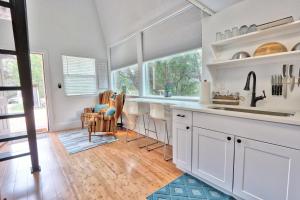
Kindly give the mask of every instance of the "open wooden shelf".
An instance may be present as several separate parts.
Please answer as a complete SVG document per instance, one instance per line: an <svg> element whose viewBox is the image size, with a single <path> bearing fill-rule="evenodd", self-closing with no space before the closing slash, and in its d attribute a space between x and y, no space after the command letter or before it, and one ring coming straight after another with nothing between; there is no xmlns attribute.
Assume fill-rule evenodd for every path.
<svg viewBox="0 0 300 200"><path fill-rule="evenodd" d="M296 22L291 23L271 28L254 32L223 40L212 43L211 47L215 50L227 48L231 46L238 46L242 44L250 44L255 41L259 41L267 39L271 37L274 37L286 35L295 33L300 32L300 21L296 21Z"/></svg>
<svg viewBox="0 0 300 200"><path fill-rule="evenodd" d="M236 60L218 61L208 64L207 66L211 68L221 68L240 67L247 67L261 65L266 64L279 63L283 64L292 62L293 61L300 61L300 51L290 51L292 52L288 52L273 54L263 56L255 57L251 57L243 59Z"/></svg>

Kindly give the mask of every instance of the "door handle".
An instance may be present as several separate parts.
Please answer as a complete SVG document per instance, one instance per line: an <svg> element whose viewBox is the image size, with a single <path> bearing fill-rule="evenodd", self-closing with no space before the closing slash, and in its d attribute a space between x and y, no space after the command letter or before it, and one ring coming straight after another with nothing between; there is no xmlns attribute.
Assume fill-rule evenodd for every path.
<svg viewBox="0 0 300 200"><path fill-rule="evenodd" d="M241 139L237 139L237 143L241 143L243 141Z"/></svg>
<svg viewBox="0 0 300 200"><path fill-rule="evenodd" d="M188 130L191 128L188 126L185 128Z"/></svg>
<svg viewBox="0 0 300 200"><path fill-rule="evenodd" d="M231 137L227 137L227 140L230 141L231 141L232 138Z"/></svg>

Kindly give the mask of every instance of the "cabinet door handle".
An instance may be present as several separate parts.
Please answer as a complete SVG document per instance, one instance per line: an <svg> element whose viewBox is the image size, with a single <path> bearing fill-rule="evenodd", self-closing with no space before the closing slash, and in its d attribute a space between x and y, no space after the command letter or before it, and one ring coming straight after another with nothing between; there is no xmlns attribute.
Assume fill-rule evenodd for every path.
<svg viewBox="0 0 300 200"><path fill-rule="evenodd" d="M185 128L188 130L191 128L188 126Z"/></svg>
<svg viewBox="0 0 300 200"><path fill-rule="evenodd" d="M242 142L241 139L237 139L237 143L241 143Z"/></svg>
<svg viewBox="0 0 300 200"><path fill-rule="evenodd" d="M177 114L178 117L180 117L184 118L185 116L186 115Z"/></svg>
<svg viewBox="0 0 300 200"><path fill-rule="evenodd" d="M227 137L227 140L230 141L231 141L232 138L231 137Z"/></svg>

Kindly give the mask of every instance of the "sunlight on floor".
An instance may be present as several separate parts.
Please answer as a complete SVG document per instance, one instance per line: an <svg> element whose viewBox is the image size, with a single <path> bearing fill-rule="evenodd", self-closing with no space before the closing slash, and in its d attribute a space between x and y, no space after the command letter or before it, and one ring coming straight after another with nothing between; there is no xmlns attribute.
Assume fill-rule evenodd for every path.
<svg viewBox="0 0 300 200"><path fill-rule="evenodd" d="M47 113L46 108L35 108L34 111L35 117L35 121L36 129L39 130L43 129L47 129L48 125L47 117ZM10 132L17 132L26 131L26 127L25 120L24 118L15 118L13 119L9 119L9 122Z"/></svg>

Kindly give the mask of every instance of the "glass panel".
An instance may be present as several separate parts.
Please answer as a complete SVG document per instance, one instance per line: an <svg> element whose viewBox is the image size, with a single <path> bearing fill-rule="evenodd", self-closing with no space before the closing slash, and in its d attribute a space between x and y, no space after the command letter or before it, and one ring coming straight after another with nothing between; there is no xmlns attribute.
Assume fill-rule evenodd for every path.
<svg viewBox="0 0 300 200"><path fill-rule="evenodd" d="M191 51L187 52L170 56L145 63L146 77L146 95L151 96L151 95L158 96L164 96L168 97L173 96L177 96L190 97L199 96L200 82L201 78L202 64L202 49L198 49Z"/></svg>
<svg viewBox="0 0 300 200"><path fill-rule="evenodd" d="M15 50L15 46L13 32L12 24L10 14L10 9L2 7L0 7L0 37L0 49L13 50Z"/></svg>
<svg viewBox="0 0 300 200"><path fill-rule="evenodd" d="M138 87L139 89L139 84L138 67L137 65L133 65L131 66L122 68L119 70L113 71L112 74L113 89L117 92L124 92L128 95L133 96L138 96L139 94Z"/></svg>
<svg viewBox="0 0 300 200"><path fill-rule="evenodd" d="M15 56L5 55L5 56L0 54L0 86L20 86L19 76L18 69L17 61Z"/></svg>
<svg viewBox="0 0 300 200"><path fill-rule="evenodd" d="M0 98L1 104L2 114L7 114L22 113L24 112L23 105L23 101L21 91L3 91L1 92L0 93Z"/></svg>

